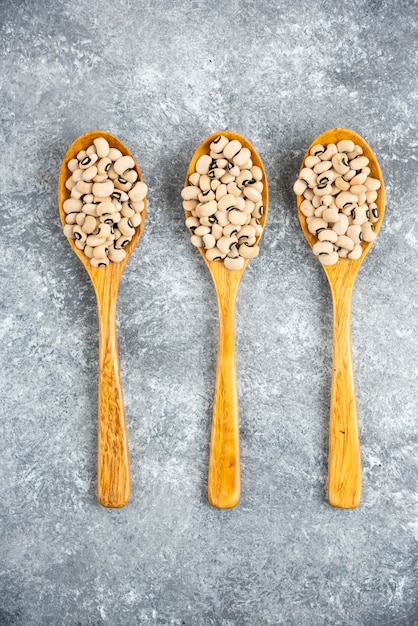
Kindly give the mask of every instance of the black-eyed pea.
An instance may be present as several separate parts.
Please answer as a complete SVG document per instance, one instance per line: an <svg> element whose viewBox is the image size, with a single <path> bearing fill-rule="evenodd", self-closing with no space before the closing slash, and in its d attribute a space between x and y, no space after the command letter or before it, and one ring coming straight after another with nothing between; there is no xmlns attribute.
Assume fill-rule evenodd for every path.
<svg viewBox="0 0 418 626"><path fill-rule="evenodd" d="M369 221L366 221L366 222L362 224L362 240L366 242L373 242L376 238L376 233L374 230L373 224Z"/></svg>
<svg viewBox="0 0 418 626"><path fill-rule="evenodd" d="M202 237L194 234L191 237L191 243L196 247L202 247Z"/></svg>
<svg viewBox="0 0 418 626"><path fill-rule="evenodd" d="M232 162L239 167L243 167L248 161L251 157L251 153L249 149L245 147L242 147L238 153L234 156L232 158Z"/></svg>
<svg viewBox="0 0 418 626"><path fill-rule="evenodd" d="M336 175L334 171L332 170L326 170L328 171L322 173L317 176L315 181L313 185L312 184L313 189L315 186L319 189L321 189L330 184L334 182Z"/></svg>
<svg viewBox="0 0 418 626"><path fill-rule="evenodd" d="M328 254L322 254L317 256L318 259L322 265L327 266L335 265L338 261L339 257L337 252L333 251L332 253Z"/></svg>
<svg viewBox="0 0 418 626"><path fill-rule="evenodd" d="M96 209L96 213L98 217L99 216L105 214L111 214L115 212L117 210L114 204L111 202L105 201L107 202L100 202L99 204L95 205Z"/></svg>
<svg viewBox="0 0 418 626"><path fill-rule="evenodd" d="M308 187L311 188L315 187L317 183L317 175L312 169L305 167L300 171L299 175L299 179L302 180L307 183Z"/></svg>
<svg viewBox="0 0 418 626"><path fill-rule="evenodd" d="M210 179L220 179L224 182L226 182L223 178L227 176L230 177L232 176L228 173L227 173L225 169L221 168L215 168L208 171L208 175ZM227 182L231 182L230 180Z"/></svg>
<svg viewBox="0 0 418 626"><path fill-rule="evenodd" d="M132 188L128 193L130 199L134 202L138 202L144 200L148 191L148 188L146 184L141 181L137 181Z"/></svg>
<svg viewBox="0 0 418 626"><path fill-rule="evenodd" d="M85 247L85 242L76 238L74 242L76 247L81 250L83 251Z"/></svg>
<svg viewBox="0 0 418 626"><path fill-rule="evenodd" d="M67 164L67 168L72 172L74 172L77 168L78 170L78 159L74 158L70 160L69 160Z"/></svg>
<svg viewBox="0 0 418 626"><path fill-rule="evenodd" d="M93 258L93 250L94 250L91 246L85 245L84 250L83 250L85 255L89 258Z"/></svg>
<svg viewBox="0 0 418 626"><path fill-rule="evenodd" d="M94 267L105 267L109 265L109 261L108 257L98 258L97 258L93 256L90 260L90 264Z"/></svg>
<svg viewBox="0 0 418 626"><path fill-rule="evenodd" d="M237 186L235 182L232 182L227 185L227 192L228 194L236 196L236 197L241 195L241 191Z"/></svg>
<svg viewBox="0 0 418 626"><path fill-rule="evenodd" d="M328 255L334 252L334 248L333 244L329 241L325 240L323 241L319 240L313 245L312 249L313 253L317 256L322 255Z"/></svg>
<svg viewBox="0 0 418 626"><path fill-rule="evenodd" d="M356 260L360 258L362 254L363 250L362 246L360 244L356 244L353 249L354 250L350 251L348 255L347 255L349 259L354 260Z"/></svg>
<svg viewBox="0 0 418 626"><path fill-rule="evenodd" d="M112 245L110 245L108 251L108 257L110 261L115 262L121 262L126 256L126 251L122 248L117 249Z"/></svg>
<svg viewBox="0 0 418 626"><path fill-rule="evenodd" d="M82 150L78 152L76 156L78 161L80 161L84 159L87 155L87 154L86 150Z"/></svg>
<svg viewBox="0 0 418 626"><path fill-rule="evenodd" d="M196 172L200 174L201 175L207 175L213 159L208 155L201 155L197 161L195 167Z"/></svg>
<svg viewBox="0 0 418 626"><path fill-rule="evenodd" d="M66 214L72 213L75 212L79 212L82 210L83 204L81 200L77 199L69 198L64 201L63 205L63 209Z"/></svg>
<svg viewBox="0 0 418 626"><path fill-rule="evenodd" d="M203 235L208 234L211 232L211 228L208 226L199 225L194 231L194 235L195 234L202 237Z"/></svg>
<svg viewBox="0 0 418 626"><path fill-rule="evenodd" d="M329 208L328 206L323 212L321 217L327 222L333 224L337 221L339 217L339 213L338 209L334 208Z"/></svg>
<svg viewBox="0 0 418 626"><path fill-rule="evenodd" d="M347 216L341 213L339 213L338 220L333 224L332 229L333 230L339 235L344 235L346 232L349 225Z"/></svg>
<svg viewBox="0 0 418 626"><path fill-rule="evenodd" d="M350 188L350 182L347 181L342 178L342 176L340 176L336 178L334 182L336 187L340 190L343 191L348 191Z"/></svg>
<svg viewBox="0 0 418 626"><path fill-rule="evenodd" d="M333 190L331 184L328 184L323 187L319 187L317 186L313 188L314 193L316 196L331 195Z"/></svg>
<svg viewBox="0 0 418 626"><path fill-rule="evenodd" d="M132 184L124 178L122 176L118 176L118 178L114 180L114 183L115 189L119 189L125 192L127 192L132 188Z"/></svg>
<svg viewBox="0 0 418 626"><path fill-rule="evenodd" d="M87 235L86 234L82 229L80 225L76 224L73 228L73 237L77 240L82 242L86 242Z"/></svg>
<svg viewBox="0 0 418 626"><path fill-rule="evenodd" d="M360 185L364 185L366 180L367 180L367 174L363 169L360 173L356 174L350 181L351 186Z"/></svg>
<svg viewBox="0 0 418 626"><path fill-rule="evenodd" d="M223 235L223 227L220 225L216 223L212 225L211 229L211 233L215 238L216 240L220 239Z"/></svg>
<svg viewBox="0 0 418 626"><path fill-rule="evenodd" d="M338 256L341 258L347 258L349 253L349 252L347 249L343 248L338 248L337 251Z"/></svg>
<svg viewBox="0 0 418 626"><path fill-rule="evenodd" d="M111 149L108 142L105 138L101 137L99 137L94 139L93 143L95 147L97 153L100 158L106 157L108 156Z"/></svg>
<svg viewBox="0 0 418 626"><path fill-rule="evenodd" d="M310 220L308 224L308 229L311 234L319 235L317 234L322 230L327 228L328 226L327 222L321 218L317 217L312 217L314 218L310 218Z"/></svg>
<svg viewBox="0 0 418 626"><path fill-rule="evenodd" d="M381 181L377 179L372 177L368 177L364 183L365 186L367 191L377 191L381 186Z"/></svg>
<svg viewBox="0 0 418 626"><path fill-rule="evenodd" d="M70 239L75 239L74 232L74 226L75 225L67 223L63 228L63 231L65 236Z"/></svg>
<svg viewBox="0 0 418 626"><path fill-rule="evenodd" d="M327 207L321 204L315 209L314 216L317 217L322 217L323 214Z"/></svg>
<svg viewBox="0 0 418 626"><path fill-rule="evenodd" d="M107 155L111 160L113 162L117 161L119 159L123 156L121 152L121 151L116 148L110 148L108 153Z"/></svg>
<svg viewBox="0 0 418 626"><path fill-rule="evenodd" d="M217 210L222 211L229 211L236 207L236 196L227 193L220 198L217 203Z"/></svg>
<svg viewBox="0 0 418 626"><path fill-rule="evenodd" d="M104 239L105 239L109 236L112 231L112 227L110 224L106 223L99 223L95 235Z"/></svg>
<svg viewBox="0 0 418 626"><path fill-rule="evenodd" d="M93 185L93 183L81 180L77 182L76 187L77 191L79 192L83 195L87 194L91 194Z"/></svg>
<svg viewBox="0 0 418 626"><path fill-rule="evenodd" d="M311 202L314 197L314 194L312 190L308 188L307 188L303 194L303 197Z"/></svg>
<svg viewBox="0 0 418 626"><path fill-rule="evenodd" d="M226 226L229 222L228 216L226 212L224 211L219 211L217 210L215 214L216 220L217 218L217 223L222 227Z"/></svg>
<svg viewBox="0 0 418 626"><path fill-rule="evenodd" d="M183 200L187 201L188 200L197 200L201 192L200 187L190 185L185 187L184 187L181 192L181 196Z"/></svg>
<svg viewBox="0 0 418 626"><path fill-rule="evenodd" d="M326 147L325 151L319 155L322 161L330 160L334 155L338 153L338 151L337 146L333 143L329 143Z"/></svg>
<svg viewBox="0 0 418 626"><path fill-rule="evenodd" d="M205 192L211 190L211 181L210 177L206 174L200 176L198 186L200 187L201 191Z"/></svg>
<svg viewBox="0 0 418 626"><path fill-rule="evenodd" d="M76 183L73 179L71 175L66 181L65 184L66 190L67 188L70 192L76 185Z"/></svg>
<svg viewBox="0 0 418 626"><path fill-rule="evenodd" d="M98 160L98 155L95 153L88 155L87 156L87 152L85 156L82 160L79 160L79 168L82 169L86 169L95 164Z"/></svg>
<svg viewBox="0 0 418 626"><path fill-rule="evenodd" d="M224 136L223 135L219 135L218 137L214 139L210 145L210 150L214 152L219 155L221 154L228 143L228 139Z"/></svg>
<svg viewBox="0 0 418 626"><path fill-rule="evenodd" d="M351 214L353 219L353 224L358 225L362 225L366 222L368 221L367 213L368 209L367 205L364 204L354 208Z"/></svg>
<svg viewBox="0 0 418 626"><path fill-rule="evenodd" d="M200 223L199 219L194 217L188 217L185 222L186 226L190 231L193 234L195 230L195 229L199 227Z"/></svg>
<svg viewBox="0 0 418 626"><path fill-rule="evenodd" d="M241 228L241 226L236 224L228 223L223 229L223 236L230 237L236 235L240 232Z"/></svg>
<svg viewBox="0 0 418 626"><path fill-rule="evenodd" d="M114 185L112 180L108 180L105 182L99 182L93 183L91 191L95 197L100 198L110 197L114 190Z"/></svg>
<svg viewBox="0 0 418 626"><path fill-rule="evenodd" d="M351 160L357 157L358 156L363 154L363 150L359 145L355 144L353 150L349 152L347 152L347 154L350 160Z"/></svg>
<svg viewBox="0 0 418 626"><path fill-rule="evenodd" d="M350 166L351 169L356 171L356 172L360 171L369 164L369 160L367 157L363 156L356 156L355 158L350 160L349 162Z"/></svg>
<svg viewBox="0 0 418 626"><path fill-rule="evenodd" d="M241 210L242 210L247 214L252 214L253 210L254 211L256 204L247 198L244 200L244 204Z"/></svg>
<svg viewBox="0 0 418 626"><path fill-rule="evenodd" d="M79 214L78 212L74 212L72 213L66 214L65 219L66 224L73 225L75 225L77 222L77 217Z"/></svg>
<svg viewBox="0 0 418 626"><path fill-rule="evenodd" d="M98 259L102 259L107 257L107 254L108 248L105 243L102 244L93 248L93 257Z"/></svg>
<svg viewBox="0 0 418 626"><path fill-rule="evenodd" d="M252 201L256 203L261 201L262 197L260 192L252 186L246 186L243 191L245 197Z"/></svg>
<svg viewBox="0 0 418 626"><path fill-rule="evenodd" d="M239 257L239 246L236 242L230 249L227 255L227 257L234 259Z"/></svg>
<svg viewBox="0 0 418 626"><path fill-rule="evenodd" d="M88 155L92 155L90 154L96 153L97 155L97 153L96 149L94 145L95 144L91 145L87 148L86 153Z"/></svg>
<svg viewBox="0 0 418 626"><path fill-rule="evenodd" d="M349 236L345 235L339 235L337 240L335 244L338 248L342 248L348 250L349 252L353 250L354 246L354 241Z"/></svg>
<svg viewBox="0 0 418 626"><path fill-rule="evenodd" d="M93 179L97 174L97 167L94 165L84 170L82 176L82 180L86 182L91 182Z"/></svg>
<svg viewBox="0 0 418 626"><path fill-rule="evenodd" d="M353 242L354 244L358 244L361 242L362 238L362 230L361 225L352 224L348 226L346 234Z"/></svg>
<svg viewBox="0 0 418 626"><path fill-rule="evenodd" d="M107 172L107 176L110 180L114 180L118 178L118 174L114 171L113 164L112 165L108 170Z"/></svg>
<svg viewBox="0 0 418 626"><path fill-rule="evenodd" d="M310 155L312 156L321 157L319 156L325 152L325 149L323 145L319 144L315 144L310 150Z"/></svg>
<svg viewBox="0 0 418 626"><path fill-rule="evenodd" d="M222 260L226 255L222 253L221 252L217 247L213 247L205 252L206 259L209 261L213 261Z"/></svg>
<svg viewBox="0 0 418 626"><path fill-rule="evenodd" d="M237 243L238 239L237 239L236 235L230 236L224 236L224 235L218 240L217 241L217 247L221 253L227 255L233 245Z"/></svg>
<svg viewBox="0 0 418 626"><path fill-rule="evenodd" d="M83 232L84 232L88 235L92 234L96 229L97 225L97 222L95 217L91 215L85 215L84 224L83 222L82 228Z"/></svg>
<svg viewBox="0 0 418 626"><path fill-rule="evenodd" d="M343 192L345 191L339 193L336 197L335 202L336 206L340 209L349 208L353 208L357 205L358 201L358 197L356 195L349 192Z"/></svg>
<svg viewBox="0 0 418 626"><path fill-rule="evenodd" d="M199 203L196 208L196 212L198 217L208 217L215 214L218 210L218 204L215 199L211 201L203 203Z"/></svg>
<svg viewBox="0 0 418 626"><path fill-rule="evenodd" d="M377 222L379 218L378 208L377 204L373 203L370 203L368 207L368 217L369 221L373 224Z"/></svg>
<svg viewBox="0 0 418 626"><path fill-rule="evenodd" d="M373 190L371 190L366 192L366 203L368 204L375 203L376 199L377 199L378 195L377 191Z"/></svg>
<svg viewBox="0 0 418 626"><path fill-rule="evenodd" d="M132 225L132 224L128 218L123 217L118 224L119 231L125 236L131 237L135 234L135 229Z"/></svg>
<svg viewBox="0 0 418 626"><path fill-rule="evenodd" d="M245 211L246 205L246 201L244 197L243 196L240 196L236 197L236 209L238 209L240 211Z"/></svg>
<svg viewBox="0 0 418 626"><path fill-rule="evenodd" d="M221 183L227 185L235 180L235 176L228 172L227 172L222 176L219 179Z"/></svg>
<svg viewBox="0 0 418 626"><path fill-rule="evenodd" d="M230 223L237 225L243 225L247 223L247 219L249 221L251 216L247 216L247 214L242 211L241 211L234 209L230 211L229 211L228 215Z"/></svg>
<svg viewBox="0 0 418 626"><path fill-rule="evenodd" d="M97 173L100 175L107 175L109 170L112 165L112 161L107 157L105 157L100 159L97 163Z"/></svg>
<svg viewBox="0 0 418 626"><path fill-rule="evenodd" d="M256 238L256 231L254 227L250 225L246 225L241 228L238 234L238 239L239 243L243 243L244 241L248 241Z"/></svg>
<svg viewBox="0 0 418 626"><path fill-rule="evenodd" d="M347 173L342 176L343 179L348 182L352 182L351 181L356 175L356 171L351 169L350 169Z"/></svg>
<svg viewBox="0 0 418 626"><path fill-rule="evenodd" d="M134 210L133 209L129 207L129 203L125 202L122 205L121 213L122 217L130 218L134 215L136 214Z"/></svg>
<svg viewBox="0 0 418 626"><path fill-rule="evenodd" d="M315 209L311 202L305 198L300 205L300 210L305 217L310 217L314 216Z"/></svg>
<svg viewBox="0 0 418 626"><path fill-rule="evenodd" d="M114 248L116 249L120 249L124 248L128 245L131 240L131 238L132 237L121 234L120 238L116 238L116 231L115 233Z"/></svg>
<svg viewBox="0 0 418 626"><path fill-rule="evenodd" d="M133 169L135 167L135 163L133 158L128 155L126 155L121 157L115 161L113 166L114 170L119 176L122 175L127 170Z"/></svg>
<svg viewBox="0 0 418 626"><path fill-rule="evenodd" d="M83 193L76 189L78 188L76 186L72 188L70 193L71 197L72 198L77 199L81 199L83 195Z"/></svg>
<svg viewBox="0 0 418 626"><path fill-rule="evenodd" d="M183 204L182 202L183 207L185 210L190 212L194 210L197 206L199 203L197 199L196 200L192 199L194 200L183 200ZM132 203L133 205L134 206L139 203Z"/></svg>
<svg viewBox="0 0 418 626"><path fill-rule="evenodd" d="M220 180L216 179L212 179L214 180L211 180L211 189L216 192L216 191L221 184L222 184Z"/></svg>
<svg viewBox="0 0 418 626"><path fill-rule="evenodd" d="M355 149L355 145L353 141L348 139L343 139L345 140L340 140L336 145L338 152L343 153L347 153L351 152Z"/></svg>
<svg viewBox="0 0 418 626"><path fill-rule="evenodd" d="M82 227L84 223L85 217L86 219L86 214L82 212L80 212L76 214L76 224Z"/></svg>
<svg viewBox="0 0 418 626"><path fill-rule="evenodd" d="M334 230L327 228L326 229L322 230L318 233L318 240L321 241L325 241L329 242L334 243L338 240L338 235Z"/></svg>
<svg viewBox="0 0 418 626"><path fill-rule="evenodd" d="M223 149L223 157L231 161L240 151L242 147L242 144L237 140L232 140L227 143Z"/></svg>
<svg viewBox="0 0 418 626"><path fill-rule="evenodd" d="M87 215L97 216L97 207L98 205L94 203L87 203L89 204L84 204L82 208L82 211Z"/></svg>
<svg viewBox="0 0 418 626"><path fill-rule="evenodd" d="M342 175L346 174L350 169L348 162L348 158L346 154L341 152L339 152L333 156L331 160L332 166L337 174Z"/></svg>
<svg viewBox="0 0 418 626"><path fill-rule="evenodd" d="M263 177L263 173L260 167L253 165L250 170L252 178L256 180L257 181L261 181Z"/></svg>
<svg viewBox="0 0 418 626"><path fill-rule="evenodd" d="M234 258L227 256L224 260L224 264L226 268L226 269L233 270L239 270L243 268L245 263L245 259L241 256Z"/></svg>
<svg viewBox="0 0 418 626"><path fill-rule="evenodd" d="M227 185L221 183L216 190L215 195L216 200L219 201L223 196L227 195Z"/></svg>
<svg viewBox="0 0 418 626"><path fill-rule="evenodd" d="M361 194L365 193L367 190L367 188L363 185L359 184L355 185L351 184L350 189L350 193L351 193L358 196Z"/></svg>
<svg viewBox="0 0 418 626"><path fill-rule="evenodd" d="M313 171L316 175L318 175L332 168L332 162L327 160L328 161L322 161L316 165L314 166Z"/></svg>
<svg viewBox="0 0 418 626"><path fill-rule="evenodd" d="M249 245L246 241L239 246L239 255L245 259L250 259L255 258L258 256L259 252L259 246L257 245Z"/></svg>
<svg viewBox="0 0 418 626"><path fill-rule="evenodd" d="M205 249L210 249L214 248L216 244L216 240L214 236L210 233L208 233L202 236L202 247Z"/></svg>

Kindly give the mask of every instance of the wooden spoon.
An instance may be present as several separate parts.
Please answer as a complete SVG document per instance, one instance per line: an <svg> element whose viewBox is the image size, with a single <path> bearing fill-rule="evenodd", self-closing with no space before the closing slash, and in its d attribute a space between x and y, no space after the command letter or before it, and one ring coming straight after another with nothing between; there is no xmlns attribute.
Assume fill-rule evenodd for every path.
<svg viewBox="0 0 418 626"><path fill-rule="evenodd" d="M358 419L352 353L351 330L351 315L353 287L359 269L373 242L362 242L363 252L358 261L342 257L335 265L323 267L328 279L332 294L334 319L333 340L333 358L330 419L328 477L328 498L331 505L343 508L354 508L360 504L362 484L360 447L358 427ZM303 162L313 145L335 143L343 139L350 139L362 148L364 154L369 160L370 176L379 179L381 183L376 202L378 208L379 220L373 225L377 234L380 229L384 215L385 203L385 191L382 173L375 155L365 140L352 130L345 128L335 128L326 131L317 137L308 149ZM312 247L317 240L308 230L305 216L299 211L303 196L297 196L300 223L306 238Z"/></svg>
<svg viewBox="0 0 418 626"><path fill-rule="evenodd" d="M220 508L232 508L238 504L240 496L240 457L237 380L236 374L235 331L234 321L237 295L240 282L249 260L245 260L242 270L227 270L222 260L210 262L206 259L204 248L198 248L211 274L217 295L219 316L218 335L218 349L210 451L208 485L208 500L214 506ZM192 157L184 185L188 185L188 178L195 170L196 162L201 155L210 153L209 147L213 140L221 134L232 140L237 140L251 151L253 164L262 169L264 188L262 195L264 213L260 221L264 229L268 207L268 192L267 179L262 161L254 148L246 138L236 133L227 131L211 135L201 143ZM190 212L186 211L186 217L190 217Z"/></svg>
<svg viewBox="0 0 418 626"><path fill-rule="evenodd" d="M98 500L104 507L123 507L130 499L130 470L126 421L118 353L116 329L116 306L119 283L125 266L135 247L143 231L146 212L146 206L142 214L142 223L136 229L134 236L125 249L127 253L122 262L112 262L106 267L93 267L84 253L75 246L74 240L68 239L69 243L89 274L95 290L98 307L100 340L99 345L98 454ZM58 187L59 210L62 224L65 225L64 201L71 196L64 183L71 174L67 167L68 161L76 156L79 151L87 149L96 137L104 137L112 147L119 149L123 154L133 156L127 147L116 137L105 131L91 131L77 138L70 146L63 160L60 172ZM139 180L143 180L141 172L135 161L135 168Z"/></svg>

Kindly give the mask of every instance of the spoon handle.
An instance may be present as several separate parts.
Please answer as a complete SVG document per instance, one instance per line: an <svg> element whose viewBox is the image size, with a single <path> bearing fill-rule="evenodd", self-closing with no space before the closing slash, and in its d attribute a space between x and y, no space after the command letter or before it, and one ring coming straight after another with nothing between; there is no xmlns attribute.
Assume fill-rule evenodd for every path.
<svg viewBox="0 0 418 626"><path fill-rule="evenodd" d="M117 508L126 505L130 497L130 471L127 430L119 363L116 329L116 310L117 288L111 283L106 285L106 289L96 289L99 314L99 325L100 333L99 356L98 447L98 500L105 507Z"/></svg>
<svg viewBox="0 0 418 626"><path fill-rule="evenodd" d="M362 484L360 446L358 426L358 419L352 354L351 323L352 296L354 281L354 277L336 285L331 285L333 301L334 323L333 362L330 416L329 450L328 469L328 498L331 505L343 508L356 508L360 503Z"/></svg>
<svg viewBox="0 0 418 626"><path fill-rule="evenodd" d="M237 380L236 375L235 330L235 311L237 290L225 290L222 295L218 294L219 323L218 330L218 347L215 390L210 451L208 485L208 500L214 506L220 508L232 508L238 504L240 496L240 457Z"/></svg>

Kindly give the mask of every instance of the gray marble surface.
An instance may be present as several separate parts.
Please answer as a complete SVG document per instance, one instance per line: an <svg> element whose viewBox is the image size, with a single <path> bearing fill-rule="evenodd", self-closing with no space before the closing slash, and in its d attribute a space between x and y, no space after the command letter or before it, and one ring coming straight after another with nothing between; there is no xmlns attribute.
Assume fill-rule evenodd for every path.
<svg viewBox="0 0 418 626"><path fill-rule="evenodd" d="M247 626L373 626L418 624L417 380L418 346L417 310L418 6L415 0L331 2L231 0L227 3L166 1L2 0L0 7L1 132L0 141L2 262L1 267L1 401L0 626L128 626L132 625ZM349 126L364 136L378 155L387 185L387 212L379 238L362 267L355 288L352 326L364 479L361 507L350 511L333 509L326 501L327 444L332 338L331 298L325 276L300 233L292 187L304 151L317 134L333 126ZM118 302L118 330L132 469L132 500L124 510L104 510L96 501L96 446L98 332L94 294L86 273L63 236L58 217L56 190L61 159L76 136L98 127L118 135L136 155L149 189L149 209L143 236L123 275ZM270 210L260 256L250 264L240 288L236 324L242 460L242 497L238 508L224 512L211 508L206 499L208 452L216 357L217 315L215 296L205 264L188 240L179 194L190 157L204 137L223 128L246 134L264 160L269 178Z"/></svg>

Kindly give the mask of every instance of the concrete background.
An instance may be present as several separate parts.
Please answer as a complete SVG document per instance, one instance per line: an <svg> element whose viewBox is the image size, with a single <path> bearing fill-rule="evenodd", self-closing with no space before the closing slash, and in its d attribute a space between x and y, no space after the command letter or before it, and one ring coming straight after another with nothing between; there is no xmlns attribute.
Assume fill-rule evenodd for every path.
<svg viewBox="0 0 418 626"><path fill-rule="evenodd" d="M2 78L0 155L1 187L1 405L0 625L46 625L301 626L418 625L417 404L418 343L417 312L418 6L414 0L331 2L286 1L172 2L3 0L0 5ZM359 510L335 510L326 503L327 442L332 340L331 300L325 275L304 240L298 223L292 188L305 148L323 129L346 125L363 135L378 155L385 177L388 197L384 226L358 277L353 301L353 341L363 459L363 497ZM62 234L55 193L61 160L71 142L81 133L98 128L117 134L135 154L149 188L149 210L143 236L123 275L118 303L118 329L132 468L132 500L124 510L105 510L95 501L98 332L94 294L87 275ZM270 210L260 256L249 265L240 289L236 320L242 456L242 499L235 511L211 509L206 498L207 463L216 356L217 316L215 296L205 264L188 239L179 195L189 161L197 145L212 131L231 129L246 135L263 157L269 178Z"/></svg>

